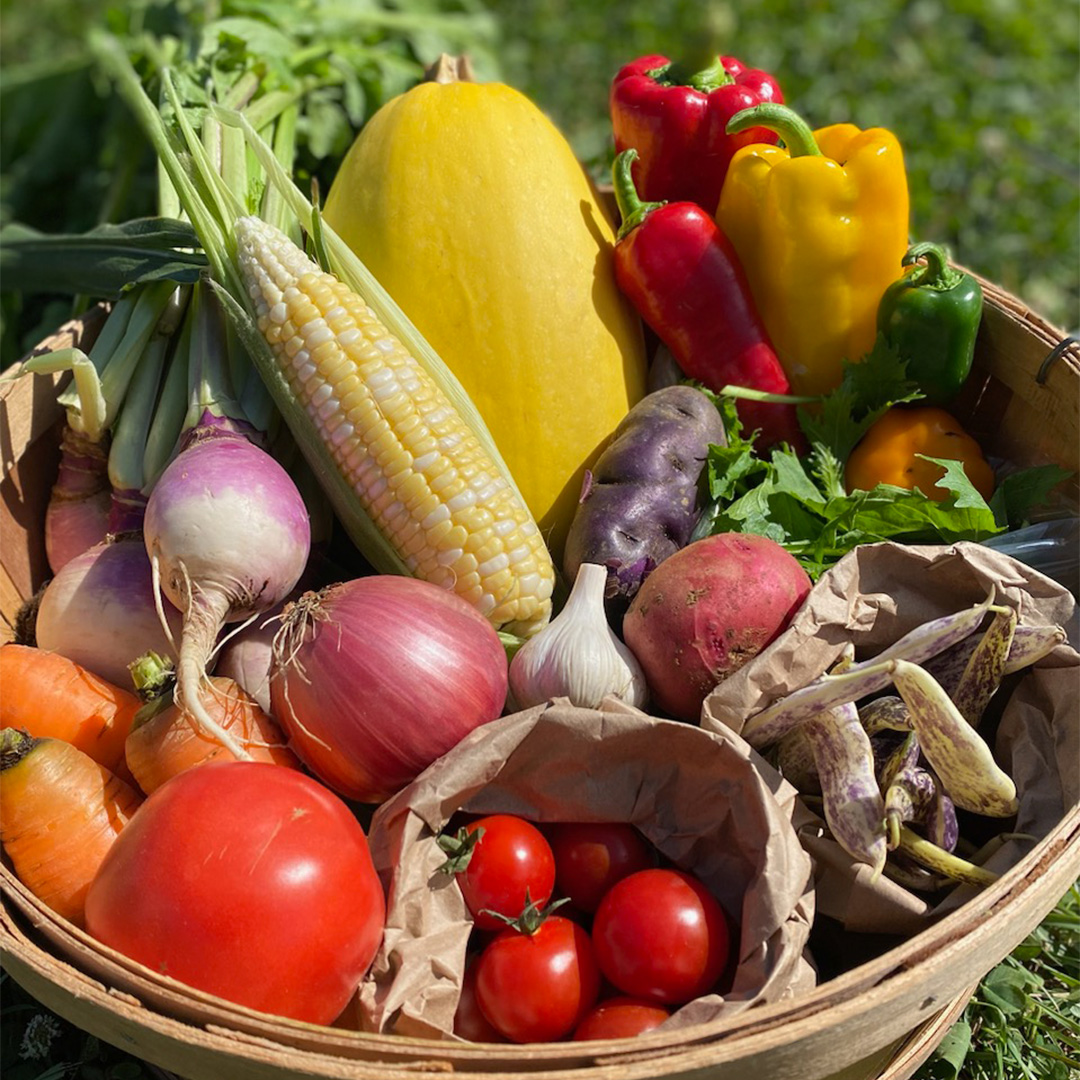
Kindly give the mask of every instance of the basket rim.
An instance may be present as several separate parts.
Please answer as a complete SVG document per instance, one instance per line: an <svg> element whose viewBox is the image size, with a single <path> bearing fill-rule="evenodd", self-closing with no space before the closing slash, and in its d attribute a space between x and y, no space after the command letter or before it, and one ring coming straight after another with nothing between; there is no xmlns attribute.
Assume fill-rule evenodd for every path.
<svg viewBox="0 0 1080 1080"><path fill-rule="evenodd" d="M464 1080L506 1080L527 1075L534 1080L615 1080L653 1080L659 1068L742 1067L744 1046L736 1040L697 1047L691 1063L681 1056L644 1051L622 1055L607 1054L602 1042L578 1044L580 1060L566 1066L529 1057L506 1063L482 1057L480 1062L447 1062L441 1052L447 1044L417 1040L422 1052L416 1057L390 1059L377 1055L344 1057L327 1048L309 1050L276 1044L259 1033L235 1031L212 1023L195 1029L180 1019L146 1009L140 1000L123 992L117 993L71 965L62 963L63 975L70 1000L85 1001L154 1035L165 1035L170 1047L178 1042L220 1059L272 1067L274 1077L348 1077L352 1080L402 1080L423 1071L450 1069ZM879 1054L889 1054L888 1068L878 1080L901 1080L933 1051L978 984L970 983L941 1007L874 1047L859 1047L853 1065ZM44 967L42 959L52 959L21 934L1 956L26 970L56 987L55 967ZM0 938L8 936L4 916L0 912ZM800 1072L800 1080L810 1080L826 1074ZM504 1065L525 1066L525 1071L502 1072ZM158 1060L165 1068L176 1065L173 1060ZM138 1019L122 1014L137 1010Z"/></svg>
<svg viewBox="0 0 1080 1080"><path fill-rule="evenodd" d="M1072 807L1055 828L994 883L939 920L878 957L841 974L792 1000L763 1004L723 1020L688 1026L668 1033L647 1033L634 1039L631 1048L627 1040L599 1040L589 1053L621 1058L627 1054L669 1058L685 1056L717 1044L785 1033L794 1039L806 1024L816 1024L823 1009L855 1013L875 1007L868 992L882 989L897 996L911 984L948 970L956 962L951 948L977 934L988 938L980 963L987 971L1030 931L1026 924L1004 936L994 916L1003 913L1032 889L1041 885L1045 903L1037 905L1041 918L1080 874L1080 804ZM441 1055L464 1065L479 1058L488 1063L521 1054L521 1047L451 1042L439 1043L417 1037L326 1028L261 1013L193 989L157 973L108 949L37 901L6 866L0 869L0 887L5 915L10 918L9 901L39 930L43 924L95 954L106 969L112 967L144 984L179 995L196 1013L205 1008L204 1022L228 1029L235 1023L243 1030L258 1029L259 1037L274 1039L277 1032L309 1037L314 1032L332 1041L409 1056L420 1050L427 1058L436 1044ZM528 1044L529 1061L552 1061L582 1054L570 1044ZM131 979L121 977L115 988L131 993ZM0 924L0 946L5 946L11 932ZM80 963L67 956L62 961L84 971ZM57 961L45 948L41 952Z"/></svg>

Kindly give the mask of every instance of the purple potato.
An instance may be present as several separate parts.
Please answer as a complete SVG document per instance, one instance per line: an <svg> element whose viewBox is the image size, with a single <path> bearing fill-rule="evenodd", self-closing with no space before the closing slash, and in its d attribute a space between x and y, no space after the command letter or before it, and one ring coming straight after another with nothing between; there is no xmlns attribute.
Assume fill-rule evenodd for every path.
<svg viewBox="0 0 1080 1080"><path fill-rule="evenodd" d="M565 545L563 567L567 580L573 581L582 562L597 563L608 567L606 594L608 615L617 626L630 602L651 570L688 543L702 509L700 481L710 444L725 445L726 439L721 416L707 395L691 386L677 384L646 395L623 419L591 471L586 472L580 499Z"/></svg>

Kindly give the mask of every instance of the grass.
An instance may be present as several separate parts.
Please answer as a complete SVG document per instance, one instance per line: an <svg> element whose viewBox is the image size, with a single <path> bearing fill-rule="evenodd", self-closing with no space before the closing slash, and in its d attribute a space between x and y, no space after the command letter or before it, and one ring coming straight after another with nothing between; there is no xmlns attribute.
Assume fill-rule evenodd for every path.
<svg viewBox="0 0 1080 1080"><path fill-rule="evenodd" d="M1080 1075L1080 886L1074 885L1042 924L1018 948L984 977L961 1019L950 1030L936 1054L916 1073L916 1080L1070 1080Z"/></svg>

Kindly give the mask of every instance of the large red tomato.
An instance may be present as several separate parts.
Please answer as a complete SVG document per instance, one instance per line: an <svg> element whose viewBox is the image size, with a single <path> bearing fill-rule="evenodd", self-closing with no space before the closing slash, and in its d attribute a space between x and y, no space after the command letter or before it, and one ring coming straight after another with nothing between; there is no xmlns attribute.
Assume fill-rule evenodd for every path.
<svg viewBox="0 0 1080 1080"><path fill-rule="evenodd" d="M476 961L476 999L484 1015L505 1037L516 1043L555 1041L571 1033L596 1000L599 992L600 978L588 933L572 920L549 915L532 934L509 928L498 934L487 946Z"/></svg>
<svg viewBox="0 0 1080 1080"><path fill-rule="evenodd" d="M210 764L178 774L148 798L111 848L91 886L86 901L86 928L95 938L148 967L197 988L260 1011L321 1024L331 1023L344 1009L375 955L385 920L385 901L362 828L343 802L327 788L301 773L269 763L234 762Z"/></svg>
<svg viewBox="0 0 1080 1080"><path fill-rule="evenodd" d="M624 994L664 1004L682 1004L710 991L726 968L729 950L729 930L723 909L700 881L685 872L666 869L646 869L620 880L605 896L596 913L592 930L597 961L604 976Z"/></svg>

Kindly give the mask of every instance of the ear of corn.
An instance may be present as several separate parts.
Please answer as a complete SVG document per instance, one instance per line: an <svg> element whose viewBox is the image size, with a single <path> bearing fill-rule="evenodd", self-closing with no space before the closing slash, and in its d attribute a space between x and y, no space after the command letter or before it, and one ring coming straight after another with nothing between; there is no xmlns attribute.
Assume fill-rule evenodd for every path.
<svg viewBox="0 0 1080 1080"><path fill-rule="evenodd" d="M301 414L318 438L324 470L328 464L336 476L327 489L340 514L355 516L357 505L392 548L394 565L379 568L405 572L449 589L473 604L499 628L525 637L545 624L550 615L554 570L544 539L512 483L426 369L382 323L362 297L335 276L322 270L280 231L255 217L237 221L237 260L260 330L295 405L294 422Z"/></svg>

